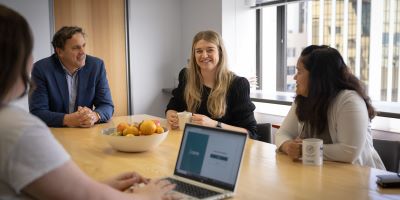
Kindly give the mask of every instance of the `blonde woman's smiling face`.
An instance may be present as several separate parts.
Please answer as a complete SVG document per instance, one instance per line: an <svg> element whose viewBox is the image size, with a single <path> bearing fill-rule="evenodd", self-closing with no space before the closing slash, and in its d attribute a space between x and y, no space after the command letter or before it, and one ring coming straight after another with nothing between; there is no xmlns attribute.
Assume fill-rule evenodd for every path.
<svg viewBox="0 0 400 200"><path fill-rule="evenodd" d="M213 43L204 40L200 40L196 43L194 52L196 60L197 65L199 65L200 69L206 71L211 71L215 70L219 62L219 53L217 45Z"/></svg>

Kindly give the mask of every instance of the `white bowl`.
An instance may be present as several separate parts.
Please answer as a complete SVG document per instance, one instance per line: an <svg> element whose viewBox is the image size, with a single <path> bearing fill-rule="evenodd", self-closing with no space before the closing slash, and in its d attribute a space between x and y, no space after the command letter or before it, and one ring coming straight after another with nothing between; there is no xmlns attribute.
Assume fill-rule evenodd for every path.
<svg viewBox="0 0 400 200"><path fill-rule="evenodd" d="M168 134L168 129L163 127L165 131L163 133L159 134L155 133L151 135L131 136L132 137L122 136L116 136L110 135L115 132L116 132L116 128L112 128L102 129L101 134L108 142L114 149L125 152L141 152L149 150L157 146L165 139Z"/></svg>

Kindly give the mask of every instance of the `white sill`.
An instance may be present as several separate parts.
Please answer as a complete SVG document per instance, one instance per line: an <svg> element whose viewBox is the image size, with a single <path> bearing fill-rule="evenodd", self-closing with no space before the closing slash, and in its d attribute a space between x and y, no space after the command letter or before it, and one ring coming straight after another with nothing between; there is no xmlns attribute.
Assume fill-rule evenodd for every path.
<svg viewBox="0 0 400 200"><path fill-rule="evenodd" d="M295 94L291 92L277 92L279 91L267 93L269 92L264 92L261 90L252 90L250 93L250 97L252 101L257 102L268 103L284 105L291 105L295 96ZM391 102L373 101L372 104L376 110L377 111L377 115L383 117L396 118L400 118L400 103L396 102Z"/></svg>
<svg viewBox="0 0 400 200"><path fill-rule="evenodd" d="M385 131L392 132L400 134L400 119L396 118L391 118L376 116L372 121L371 125L372 129ZM254 103L256 107L255 112L260 113L271 115L280 116L284 118L287 114L290 109L290 106L284 105L272 104L268 103L252 102Z"/></svg>

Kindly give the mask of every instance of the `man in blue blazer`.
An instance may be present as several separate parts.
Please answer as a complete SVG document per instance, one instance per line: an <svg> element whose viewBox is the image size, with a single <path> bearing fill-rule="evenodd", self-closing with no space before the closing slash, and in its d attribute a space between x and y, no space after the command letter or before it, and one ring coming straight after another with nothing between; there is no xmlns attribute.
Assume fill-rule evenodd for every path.
<svg viewBox="0 0 400 200"><path fill-rule="evenodd" d="M29 106L30 112L43 120L48 126L55 127L60 127L64 126L73 127L90 127L97 123L106 122L111 118L114 111L114 107L106 75L104 63L101 59L87 55L85 52L85 35L82 29L78 27L63 27L54 35L52 44L56 53L51 56L38 61L34 65L32 72L32 79L35 85L29 98Z"/></svg>

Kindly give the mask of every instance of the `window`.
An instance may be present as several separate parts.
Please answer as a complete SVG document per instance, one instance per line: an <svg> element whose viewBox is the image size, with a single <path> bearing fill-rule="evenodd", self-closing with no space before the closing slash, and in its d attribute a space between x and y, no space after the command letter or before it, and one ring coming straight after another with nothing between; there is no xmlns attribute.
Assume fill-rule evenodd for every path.
<svg viewBox="0 0 400 200"><path fill-rule="evenodd" d="M287 51L287 57L295 57L296 55L296 48L289 48L288 46Z"/></svg>
<svg viewBox="0 0 400 200"><path fill-rule="evenodd" d="M311 44L324 44L329 45L339 50L352 71L367 87L368 93L373 101L382 102L400 102L400 72L399 68L400 46L400 0L327 0L287 1L264 1L257 11L258 41L262 41L257 50L259 58L257 74L259 78L259 88L264 92L295 92L292 66L296 66L297 60L303 48ZM271 73L277 77L271 79Z"/></svg>
<svg viewBox="0 0 400 200"><path fill-rule="evenodd" d="M292 75L295 75L296 71L294 70L296 70L296 66L288 66L287 69L287 73L288 77L290 75L294 76Z"/></svg>

